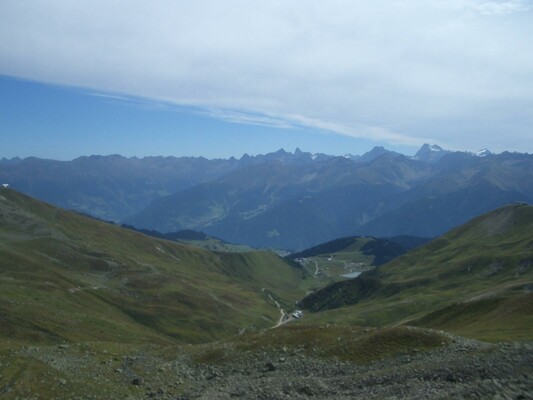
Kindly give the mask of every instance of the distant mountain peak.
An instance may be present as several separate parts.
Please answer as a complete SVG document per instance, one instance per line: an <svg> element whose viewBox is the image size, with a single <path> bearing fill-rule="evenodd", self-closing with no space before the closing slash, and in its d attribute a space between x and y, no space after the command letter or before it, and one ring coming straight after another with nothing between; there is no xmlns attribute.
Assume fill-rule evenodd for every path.
<svg viewBox="0 0 533 400"><path fill-rule="evenodd" d="M444 149L438 145L434 144L430 145L430 144L425 143L417 152L414 157L415 159L427 162L435 162L439 161L442 157L451 152Z"/></svg>
<svg viewBox="0 0 533 400"><path fill-rule="evenodd" d="M438 145L425 143L419 150L418 152L422 152L429 151L436 152L445 151L443 148Z"/></svg>
<svg viewBox="0 0 533 400"><path fill-rule="evenodd" d="M294 152L294 155L300 155L304 153L299 149L301 148L297 147Z"/></svg>
<svg viewBox="0 0 533 400"><path fill-rule="evenodd" d="M14 157L10 159L3 157L5 158L0 159L0 164L16 164L21 162L23 160L19 157Z"/></svg>
<svg viewBox="0 0 533 400"><path fill-rule="evenodd" d="M395 152L388 150L382 146L375 146L373 149L366 153L356 159L357 162L369 162L385 154L399 154Z"/></svg>

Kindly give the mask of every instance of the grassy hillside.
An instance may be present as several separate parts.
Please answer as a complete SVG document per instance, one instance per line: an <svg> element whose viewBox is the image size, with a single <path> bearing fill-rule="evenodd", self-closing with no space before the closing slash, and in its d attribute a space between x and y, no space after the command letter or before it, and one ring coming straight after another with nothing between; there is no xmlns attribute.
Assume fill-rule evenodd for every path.
<svg viewBox="0 0 533 400"><path fill-rule="evenodd" d="M483 339L496 340L515 338L531 338L533 330L532 296L533 278L533 207L525 205L509 205L477 218L418 249L408 253L352 281L344 282L317 292L304 299L303 304L314 310L336 309L309 316L308 321L333 321L377 326L408 323L422 326L448 330Z"/></svg>
<svg viewBox="0 0 533 400"><path fill-rule="evenodd" d="M0 194L0 283L2 295L0 299L0 338L36 342L81 341L138 342L203 342L236 334L243 330L269 326L277 323L280 313L273 299L284 305L293 303L302 295L298 288L303 272L270 252L251 252L244 254L217 253L147 236L59 209L11 190L1 189Z"/></svg>
<svg viewBox="0 0 533 400"><path fill-rule="evenodd" d="M142 233L146 235L187 244L215 251L232 252L245 252L254 250L251 247L244 245L229 243L218 238L212 237L202 232L191 230L185 230L173 232L163 233L154 230L138 229L133 226L125 224L121 224L122 227Z"/></svg>

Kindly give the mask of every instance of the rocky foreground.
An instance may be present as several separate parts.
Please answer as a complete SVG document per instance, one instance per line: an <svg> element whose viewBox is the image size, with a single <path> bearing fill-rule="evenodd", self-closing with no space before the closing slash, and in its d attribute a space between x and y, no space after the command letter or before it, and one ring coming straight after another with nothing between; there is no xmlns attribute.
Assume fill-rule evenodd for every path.
<svg viewBox="0 0 533 400"><path fill-rule="evenodd" d="M116 353L95 348L85 344L77 344L42 347L24 347L4 354L0 360L1 398L36 399L60 398L65 399L222 399L467 399L533 399L533 345L526 343L491 344L452 336L449 344L430 351L417 351L417 349L373 362L357 363L317 357L303 346L264 351L238 350L231 344L211 345L199 349L192 346L155 351L137 349L125 354L122 347Z"/></svg>
<svg viewBox="0 0 533 400"><path fill-rule="evenodd" d="M226 399L230 398L259 399L315 398L330 399L382 399L429 399L469 398L474 399L533 399L533 349L529 346L520 345L486 346L475 343L469 346L457 345L437 352L412 356L406 355L389 360L360 365L318 360L307 357L282 355L274 361L267 355L253 359L244 359L223 367L205 367L197 369L191 385L178 399Z"/></svg>

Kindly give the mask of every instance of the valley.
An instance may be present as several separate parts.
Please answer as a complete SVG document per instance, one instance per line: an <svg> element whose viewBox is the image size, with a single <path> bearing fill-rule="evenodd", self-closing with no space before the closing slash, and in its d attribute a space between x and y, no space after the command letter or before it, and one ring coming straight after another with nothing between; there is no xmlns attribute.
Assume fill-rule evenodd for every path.
<svg viewBox="0 0 533 400"><path fill-rule="evenodd" d="M346 237L327 242L300 252L287 255L286 258L299 263L315 281L310 288L315 289L326 286L331 283L357 277L362 273L373 269L378 266L399 256L407 251L405 247L391 240L368 237ZM404 238L407 242L411 240L418 241L422 238Z"/></svg>
<svg viewBox="0 0 533 400"><path fill-rule="evenodd" d="M266 251L220 252L151 236L59 209L4 187L0 200L0 284L2 291L0 306L0 393L5 399L76 398L183 399L196 398L330 398L334 399L399 397L478 398L498 393L502 398L528 398L532 387L533 348L530 343L533 323L532 305L533 207L519 204L504 207L473 220L428 243L419 238L344 237L283 258ZM296 308L304 309L303 318L286 318ZM349 272L361 273L352 280L342 276Z"/></svg>

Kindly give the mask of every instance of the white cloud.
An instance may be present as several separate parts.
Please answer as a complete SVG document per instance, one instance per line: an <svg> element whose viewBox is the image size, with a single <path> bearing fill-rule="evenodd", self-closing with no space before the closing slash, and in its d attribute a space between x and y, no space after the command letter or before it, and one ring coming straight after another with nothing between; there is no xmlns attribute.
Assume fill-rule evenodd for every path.
<svg viewBox="0 0 533 400"><path fill-rule="evenodd" d="M35 0L31 2L4 0L0 4L0 73L54 83L84 87L99 91L201 108L210 115L227 121L285 127L297 125L332 131L340 134L414 146L427 141L473 150L472 146L489 140L499 150L524 147L523 140L533 123L532 111L521 112L517 121L516 104L533 106L533 45L532 10L525 1L440 0L366 1L271 0L267 2L236 0L159 1L94 0L90 2ZM490 128L482 121L491 120Z"/></svg>

